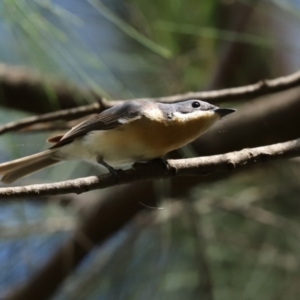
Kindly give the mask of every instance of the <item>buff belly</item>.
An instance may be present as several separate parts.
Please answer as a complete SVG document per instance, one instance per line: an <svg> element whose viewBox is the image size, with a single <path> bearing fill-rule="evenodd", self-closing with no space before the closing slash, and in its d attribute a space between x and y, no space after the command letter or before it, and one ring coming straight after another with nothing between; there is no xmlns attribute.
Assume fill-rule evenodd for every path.
<svg viewBox="0 0 300 300"><path fill-rule="evenodd" d="M68 160L69 159L84 159L88 161L95 162L100 158L113 167L120 167L132 164L138 161L144 161L164 156L165 154L190 142L199 136L219 118L212 115L205 119L186 121L182 124L175 122L171 122L163 123L144 118L122 125L114 129L103 131L92 131L83 137L75 139L72 143L63 146L58 150L57 155L60 159Z"/></svg>
<svg viewBox="0 0 300 300"><path fill-rule="evenodd" d="M102 158L105 162L114 167L120 167L133 164L135 162L148 160L152 158L159 157L141 140L137 140L135 136L129 132L125 132L119 129L114 129L107 131L93 131L82 138L75 140L71 143L62 147L59 150L56 155L63 160L78 160L83 159L95 163Z"/></svg>

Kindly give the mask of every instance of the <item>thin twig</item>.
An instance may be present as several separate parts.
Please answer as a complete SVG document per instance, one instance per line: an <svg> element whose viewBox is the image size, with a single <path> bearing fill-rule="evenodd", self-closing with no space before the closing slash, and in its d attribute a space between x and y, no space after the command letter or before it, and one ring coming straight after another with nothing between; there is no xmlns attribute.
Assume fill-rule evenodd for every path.
<svg viewBox="0 0 300 300"><path fill-rule="evenodd" d="M60 110L56 112L53 112L41 115L34 116L22 119L23 120L8 123L0 127L0 134L3 134L7 132L22 129L31 125L39 123L48 122L56 120L68 120L77 118L97 112L98 112L108 107L99 102L95 102L95 103L71 109Z"/></svg>
<svg viewBox="0 0 300 300"><path fill-rule="evenodd" d="M13 293L6 298L11 300L28 299L47 299L57 288L60 283L66 278L91 250L91 246L87 246L78 240L78 236L85 236L90 242L90 244L99 245L123 226L135 215L146 207L139 203L139 199L145 196L145 189L134 188L136 195L124 193L124 188L118 188L120 194L120 189L123 190L123 197L109 197L100 202L94 207L88 219L82 223L71 238L61 246L43 267L25 284L14 289ZM215 171L222 169L228 170L252 164L270 159L293 157L300 154L300 140L293 141L269 146L243 150L222 155L192 159L189 160L169 161L171 167L176 167L178 171L177 175L187 175L188 167L192 173L198 170L198 174ZM58 184L48 185L49 189L45 191L43 185L19 188L0 189L0 194L4 198L8 199L7 193L11 194L10 198L29 196L35 196L60 193ZM159 174L168 173L162 166L160 170L149 164L140 167L140 172L137 170L129 170L121 174L119 183L124 183L124 176L127 176L134 173L137 181L142 174L144 180L148 171L155 170ZM82 192L93 188L87 184L84 188L84 178L73 181L69 181L69 190L65 190L65 192ZM104 180L116 183L109 175L99 177L90 177L96 184ZM74 183L78 184L81 189L74 191ZM62 185L68 189L68 185L65 181ZM149 178L155 175L154 173L150 173ZM146 203L153 206L153 201ZM85 182L89 183L88 177ZM79 183L83 183L81 187Z"/></svg>
<svg viewBox="0 0 300 300"><path fill-rule="evenodd" d="M147 98L151 100L163 102L176 102L194 98L201 99L205 101L209 101L213 103L219 103L229 101L231 102L249 99L264 95L286 90L300 85L300 71L295 72L295 73L285 76L270 80L262 80L254 84L238 87L217 90L197 92L190 92L185 94L156 98Z"/></svg>
<svg viewBox="0 0 300 300"><path fill-rule="evenodd" d="M227 101L231 102L253 98L259 96L286 90L300 85L300 70L298 72L285 76L270 80L263 80L251 85L239 87L218 90L198 92L191 92L184 94L154 98L146 98L132 99L135 100L145 100L161 102L167 102L169 103L182 101L193 98L200 99L214 103L219 103ZM62 110L54 112L26 118L19 121L9 123L0 127L0 134L21 129L34 124L58 120L69 120L89 115L94 113L98 113L107 108L123 102L124 100L107 101L99 97L98 97L96 102L92 104L82 106L75 108ZM96 95L91 91L90 91L91 95ZM67 90L66 93L71 91ZM26 80L24 77L22 80ZM85 93L89 93L86 90Z"/></svg>
<svg viewBox="0 0 300 300"><path fill-rule="evenodd" d="M39 184L20 187L6 187L0 189L0 199L5 199L29 197L37 197L73 193L79 194L85 192L97 189L101 189L113 186L147 180L162 178L169 178L175 176L193 176L206 175L218 171L230 171L262 162L272 161L281 158L292 158L300 155L300 139L292 141L260 147L247 149L230 153L212 156L174 160L168 160L169 168L165 168L163 164L156 163L140 164L136 164L135 168L118 173L118 178L110 174L106 174L99 176L93 176L71 180L48 184Z"/></svg>

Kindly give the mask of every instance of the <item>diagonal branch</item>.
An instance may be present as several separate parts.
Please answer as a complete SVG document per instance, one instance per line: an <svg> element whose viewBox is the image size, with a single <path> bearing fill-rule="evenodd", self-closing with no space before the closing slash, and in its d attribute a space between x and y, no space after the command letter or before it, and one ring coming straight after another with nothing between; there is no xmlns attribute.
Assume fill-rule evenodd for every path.
<svg viewBox="0 0 300 300"><path fill-rule="evenodd" d="M112 198L108 198L103 201L99 201L97 207L93 207L91 214L87 220L77 229L72 237L64 244L58 250L51 258L26 284L14 289L7 299L15 300L24 299L46 299L56 290L58 286L84 258L96 244L101 244L110 236L130 220L139 212L143 210L146 206L140 204L139 199L145 199L145 191L137 188L134 195L123 192L123 197ZM135 176L135 180L148 179L153 178L156 171L157 177L163 177L174 176L174 168L177 168L177 175L198 175L221 170L231 170L241 168L246 165L251 165L260 162L282 158L287 158L294 157L300 154L300 140L295 140L288 142L274 145L243 150L226 154L185 160L171 160L169 163L173 170L171 174L162 167L158 168L151 164L141 165L135 170L129 170L123 173L119 183L125 183L125 178L127 175L127 182L130 182L130 176ZM111 176L107 175L99 177L91 177L54 184L30 186L27 187L7 188L0 189L0 198L4 199L17 197L32 196L36 197L41 196L57 194L60 188L60 183L64 188L64 192L82 192L90 190L93 188L99 188L100 184L104 187L111 185L116 184ZM43 186L48 186L48 189L44 189ZM146 171L153 172L148 175ZM156 205L152 202L148 205ZM154 199L153 193L150 198ZM143 175L143 179L138 177Z"/></svg>
<svg viewBox="0 0 300 300"><path fill-rule="evenodd" d="M93 176L71 180L48 184L39 184L20 187L6 187L0 189L0 199L4 199L30 197L37 197L73 193L77 194L97 189L101 189L117 185L132 183L145 180L149 180L161 178L167 178L175 176L194 176L205 175L219 171L231 171L258 163L276 160L282 158L292 158L300 155L300 138L293 141L237 151L225 154L187 159L172 160L168 160L169 168L165 168L163 164L158 163L136 164L134 169L123 171L119 173L118 178L110 174L106 174L99 176Z"/></svg>
<svg viewBox="0 0 300 300"><path fill-rule="evenodd" d="M27 110L24 106L15 106L14 103L20 104L19 99L28 100L23 102L35 103L34 111L39 108L38 103L42 98L49 99L49 86L51 89L51 94L54 94L58 103L64 103L65 109L32 117L26 118L20 121L9 123L0 127L0 134L7 132L21 129L34 124L58 120L69 120L99 112L109 107L123 102L124 100L107 101L94 93L93 91L77 87L54 81L47 80L33 72L14 67L7 67L0 64L0 86L3 90L0 104L9 107ZM171 96L152 98L139 98L146 100L164 102L176 102L194 98L200 99L214 103L219 103L227 101L231 102L253 98L259 96L286 90L300 85L300 71L289 75L270 80L262 80L257 83L245 86L225 89L199 92L192 92ZM82 99L95 99L95 103L74 108L77 104L76 100L79 96ZM47 106L48 112L56 108ZM67 103L64 99L68 99ZM16 101L13 100L17 97Z"/></svg>
<svg viewBox="0 0 300 300"><path fill-rule="evenodd" d="M92 104L87 105L69 109L61 110L54 112L48 113L41 115L34 116L21 119L20 121L10 122L1 126L0 127L0 134L3 134L7 132L19 130L24 128L35 124L53 121L58 120L67 120L74 119L91 114L104 110L108 106L99 101Z"/></svg>
<svg viewBox="0 0 300 300"><path fill-rule="evenodd" d="M147 99L156 101L167 102L176 102L185 100L193 98L197 98L214 103L218 103L230 101L230 102L244 100L252 98L277 92L286 90L300 85L300 71L296 72L286 76L279 77L275 79L267 80L262 80L254 84L238 87L228 88L224 89L207 91L197 92L192 92L171 96L156 98L147 98Z"/></svg>

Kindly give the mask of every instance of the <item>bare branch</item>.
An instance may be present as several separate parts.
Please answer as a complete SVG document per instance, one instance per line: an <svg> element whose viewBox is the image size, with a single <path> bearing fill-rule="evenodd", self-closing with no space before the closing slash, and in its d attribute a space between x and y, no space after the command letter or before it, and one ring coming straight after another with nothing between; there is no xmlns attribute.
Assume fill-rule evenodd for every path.
<svg viewBox="0 0 300 300"><path fill-rule="evenodd" d="M214 103L219 103L229 101L231 102L236 101L244 100L252 98L277 92L286 90L300 85L300 70L290 75L276 78L271 80L262 80L254 84L238 87L217 90L197 92L191 92L184 94L158 98L149 98L149 100L159 101L164 102L176 102L185 100L193 98L197 98Z"/></svg>
<svg viewBox="0 0 300 300"><path fill-rule="evenodd" d="M0 134L3 134L7 132L12 131L18 130L38 123L48 122L56 120L62 120L60 119L68 120L77 118L97 112L98 112L108 107L99 102L95 102L95 103L70 109L60 110L56 112L53 112L41 115L25 118L19 121L13 122L8 123L0 127Z"/></svg>
<svg viewBox="0 0 300 300"><path fill-rule="evenodd" d="M168 160L169 168L165 168L163 164L157 163L135 164L135 168L120 172L117 178L110 174L106 174L99 176L93 176L49 184L39 184L20 187L6 187L0 189L0 199L20 198L29 197L37 197L73 193L77 194L97 189L101 189L113 186L147 180L162 178L167 178L175 176L194 176L205 175L219 171L230 171L258 163L270 161L282 158L288 158L295 157L300 155L300 139L277 144L238 151L219 155L186 159L172 160Z"/></svg>
<svg viewBox="0 0 300 300"><path fill-rule="evenodd" d="M140 204L138 199L145 198L145 189L137 188L135 184L132 189L136 194L126 193L125 186L117 189L123 189L123 197L110 197L98 202L97 206L93 207L88 219L79 226L72 237L60 247L47 263L24 285L15 288L7 298L12 300L23 299L45 299L54 292L57 287L74 269L91 250L94 245L103 243L104 241L126 223L136 214L146 207ZM177 175L187 175L190 167L193 175L216 171L222 169L227 171L243 167L243 166L284 157L289 158L300 154L300 140L296 140L288 142L269 146L243 150L222 155L184 160L177 160L169 161L171 168L177 167ZM32 187L14 188L9 188L0 189L0 194L2 198L15 197L15 195L21 197L28 196L49 195L49 191L58 193L57 184L53 184L51 189L51 185L48 185L49 189L43 192L42 185L35 185L35 191ZM122 175L119 183L124 183L124 176L129 176L125 174L135 174L137 181L140 175L144 175L143 179L149 178L155 174L146 175L146 171L156 170L158 174L166 176L172 176L162 167L156 168L150 164L139 166L141 169L125 171ZM93 189L100 182L104 183L113 182L113 178L108 175L100 177L90 177L86 179L87 184L90 178L94 183ZM85 178L78 180L69 181L69 192L73 187L74 183L82 183L81 190L76 189L76 192L82 192ZM154 205L153 201L153 192L147 191L150 195L152 200L150 203L145 200L145 204ZM85 186L85 190L90 190L92 186ZM67 192L68 186L65 181L64 185Z"/></svg>
<svg viewBox="0 0 300 300"><path fill-rule="evenodd" d="M38 103L40 99L49 97L46 87L50 87L58 102L59 103L63 102L65 98L74 100L68 102L64 106L69 107L76 106L78 102L74 101L77 96L83 99L92 99L97 100L95 103L74 108L54 112L23 119L23 120L9 123L0 127L0 134L10 131L21 129L34 124L58 120L69 120L99 112L109 107L123 102L124 100L107 101L103 99L93 91L51 80L47 80L33 72L14 67L9 67L0 65L0 85L3 89L4 101L0 102L3 105L14 108L23 109L27 108L14 104L14 97L18 97L17 103L20 103L19 99L22 95L23 102L27 102L25 98L30 98L30 103L34 103L35 107L31 111L37 111ZM227 101L231 102L253 98L259 96L286 90L300 85L300 71L290 75L281 77L271 80L263 80L255 84L239 87L217 90L198 92L191 92L184 94L154 98L138 98L140 99L163 102L175 102L182 101L193 98L197 98L214 103L218 103ZM47 107L48 112L55 108Z"/></svg>

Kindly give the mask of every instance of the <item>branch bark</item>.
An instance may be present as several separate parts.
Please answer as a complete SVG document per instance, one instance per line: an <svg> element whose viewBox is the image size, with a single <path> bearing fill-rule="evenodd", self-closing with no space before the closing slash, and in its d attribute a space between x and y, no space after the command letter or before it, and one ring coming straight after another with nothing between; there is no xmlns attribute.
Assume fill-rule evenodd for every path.
<svg viewBox="0 0 300 300"><path fill-rule="evenodd" d="M11 299L42 299L48 297L78 264L91 249L94 243L100 243L115 232L127 222L139 211L145 208L142 204L137 203L137 199L143 199L143 203L155 206L153 192L150 181L144 181L131 185L114 186L114 193L110 195L97 207L93 207L93 214L76 232L71 240L67 242L37 274L22 288L17 291ZM239 113L232 117L228 123L217 126L210 131L197 142L201 154L222 153L244 147L255 146L257 142L263 144L281 141L299 136L298 128L300 120L298 114L300 102L299 97L299 88L264 99L265 97L257 102L246 105L245 109L239 109ZM176 177L172 180L173 194L179 194L200 181L198 176L192 177ZM78 235L92 241L93 242L88 246L77 239ZM65 263L69 263L66 268Z"/></svg>
<svg viewBox="0 0 300 300"><path fill-rule="evenodd" d="M103 243L109 236L115 232L131 219L135 214L147 207L141 204L138 199L143 199L144 194L140 189L132 189L137 191L134 196L124 194L123 199L118 198L112 199L108 198L103 201L98 203L98 207L94 207L89 219L84 222L82 226L78 228L72 238L62 246L40 271L25 285L14 290L16 291L6 298L12 300L27 299L46 299L53 293L59 284L63 281L91 250L95 245ZM290 158L300 155L300 139L292 141L263 147L251 149L245 149L241 151L215 156L181 160L169 160L170 168L168 171L163 165L149 164L139 164L137 170L128 170L121 174L119 184L160 177L164 178L172 176L195 175L202 175L220 170L230 171L263 162L275 160L281 158ZM4 199L16 197L41 196L57 194L60 188L65 193L74 192L78 193L97 188L106 187L116 184L115 179L110 175L104 175L99 177L91 177L54 184L7 188L0 189L0 197ZM152 190L150 199L154 199ZM146 203L144 204L155 205L155 203Z"/></svg>
<svg viewBox="0 0 300 300"><path fill-rule="evenodd" d="M252 98L258 96L286 90L290 89L291 87L300 85L300 71L296 72L297 73L271 80L261 81L255 84L241 87L204 92L193 92L185 94L158 98L139 98L142 99L151 101L168 102L173 102L187 100L185 99L197 98L215 103L225 101L231 101L231 102L243 99ZM0 126L0 134L1 134L22 129L35 124L59 120L70 120L96 113L98 113L110 107L123 102L123 100L108 101L98 96L97 101L91 104L44 114L26 118L19 121L13 122ZM1 66L0 68L0 84L1 82Z"/></svg>
<svg viewBox="0 0 300 300"><path fill-rule="evenodd" d="M78 118L101 111L108 107L108 106L99 101L91 104L74 108L62 110L55 112L48 113L41 115L34 116L22 119L20 121L10 122L1 126L0 127L0 134L3 134L7 132L20 130L32 125L40 123L49 122L59 120L69 120Z"/></svg>
<svg viewBox="0 0 300 300"><path fill-rule="evenodd" d="M300 85L300 71L291 74L286 76L279 77L275 79L267 80L262 80L254 84L238 87L217 90L198 92L190 92L185 94L156 98L149 98L149 100L152 100L164 102L176 102L185 100L193 98L197 98L214 103L220 103L228 101L232 102L249 99L281 91L287 90Z"/></svg>
<svg viewBox="0 0 300 300"><path fill-rule="evenodd" d="M99 101L103 99L93 91L76 85L52 78L42 76L36 72L23 68L8 66L0 63L0 85L1 91L0 100L0 104L10 108L38 113L47 113L59 109L67 109L76 107L79 103ZM300 71L289 75L270 80L262 80L254 84L245 86L218 90L198 92L193 92L165 97L149 98L143 98L151 101L170 102L176 102L196 98L215 103L239 101L290 89L300 85ZM111 105L114 105L122 100L117 101L112 101ZM95 109L92 113L97 113L99 109Z"/></svg>
<svg viewBox="0 0 300 300"><path fill-rule="evenodd" d="M182 176L192 176L207 175L219 171L232 171L243 167L252 165L263 162L275 160L281 158L292 158L300 155L300 139L277 144L238 151L230 153L212 156L192 158L188 159L168 160L168 168L165 167L163 163L158 163L154 162L142 164L134 164L135 168L120 172L117 179L114 175L106 174L99 176L94 176L48 184L39 184L20 187L12 187L0 188L0 199L7 200L13 198L51 196L61 194L75 193L78 194L97 189L101 189L113 186L161 178L166 178Z"/></svg>
<svg viewBox="0 0 300 300"><path fill-rule="evenodd" d="M210 130L193 143L198 155L201 156L217 154L229 152L245 148L250 148L283 142L299 138L299 132L300 120L299 116L300 106L300 88L295 88L288 91L262 97L245 104L240 108L238 108L238 112L227 119L218 123Z"/></svg>

